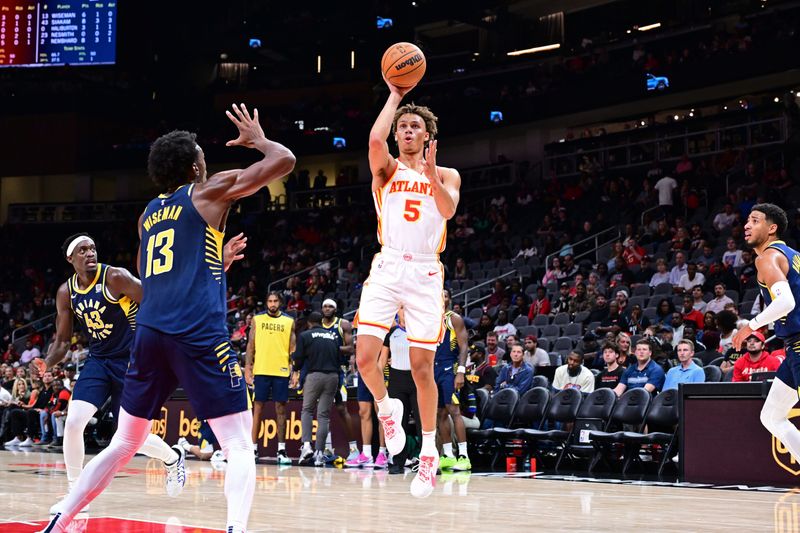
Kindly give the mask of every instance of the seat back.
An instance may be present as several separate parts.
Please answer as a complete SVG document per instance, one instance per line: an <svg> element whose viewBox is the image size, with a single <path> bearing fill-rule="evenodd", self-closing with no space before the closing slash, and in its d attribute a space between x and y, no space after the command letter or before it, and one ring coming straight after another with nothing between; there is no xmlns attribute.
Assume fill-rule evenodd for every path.
<svg viewBox="0 0 800 533"><path fill-rule="evenodd" d="M548 337L558 337L560 333L560 327L554 324L550 324L542 327L542 332L543 336Z"/></svg>
<svg viewBox="0 0 800 533"><path fill-rule="evenodd" d="M647 426L649 431L655 431L659 429L663 429L672 432L678 423L678 402L679 398L678 391L674 389L670 389L659 394L652 401L646 417Z"/></svg>
<svg viewBox="0 0 800 533"><path fill-rule="evenodd" d="M497 427L508 427L513 417L514 412L519 399L519 394L514 388L506 388L496 393L489 401L484 413L485 419L492 419Z"/></svg>
<svg viewBox="0 0 800 533"><path fill-rule="evenodd" d="M611 420L616 423L634 425L640 426L643 422L651 399L651 394L643 388L635 388L627 391L618 399L612 413Z"/></svg>
<svg viewBox="0 0 800 533"><path fill-rule="evenodd" d="M570 318L568 313L562 313L557 313L554 318L553 323L553 324L560 325L565 325L569 323L570 322Z"/></svg>
<svg viewBox="0 0 800 533"><path fill-rule="evenodd" d="M513 422L515 426L530 428L534 427L538 428L543 420L550 399L548 389L541 387L533 387L524 393L520 398L516 405L513 416Z"/></svg>
<svg viewBox="0 0 800 533"><path fill-rule="evenodd" d="M710 365L703 367L703 369L705 376L705 382L718 382L722 381L723 375L720 367L713 365Z"/></svg>
<svg viewBox="0 0 800 533"><path fill-rule="evenodd" d="M569 388L560 391L551 399L547 414L548 420L559 422L570 422L574 420L580 407L582 399L581 393L577 389Z"/></svg>
<svg viewBox="0 0 800 533"><path fill-rule="evenodd" d="M579 410L577 414L577 418L595 418L607 421L611 415L617 400L616 395L612 389L608 388L602 388L596 390L587 396L582 402Z"/></svg>
<svg viewBox="0 0 800 533"><path fill-rule="evenodd" d="M482 388L476 388L474 391L477 401L477 412L478 418L481 422L484 418L484 414L487 406L489 402L489 393L486 389L481 387Z"/></svg>
<svg viewBox="0 0 800 533"><path fill-rule="evenodd" d="M547 377L542 375L535 375L532 380L532 387L541 387L549 390L549 381Z"/></svg>
<svg viewBox="0 0 800 533"><path fill-rule="evenodd" d="M536 315L533 320L532 325L539 326L543 327L549 325L550 321L549 316L547 315Z"/></svg>

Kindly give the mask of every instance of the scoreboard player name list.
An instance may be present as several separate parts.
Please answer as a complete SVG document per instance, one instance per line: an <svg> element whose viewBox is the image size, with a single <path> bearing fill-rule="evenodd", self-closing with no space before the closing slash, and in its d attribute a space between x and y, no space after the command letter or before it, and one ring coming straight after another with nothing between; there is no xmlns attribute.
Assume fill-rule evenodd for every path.
<svg viewBox="0 0 800 533"><path fill-rule="evenodd" d="M26 66L69 64L114 63L116 32L116 2L91 2L61 1L24 2L17 0L0 0L0 66Z"/></svg>

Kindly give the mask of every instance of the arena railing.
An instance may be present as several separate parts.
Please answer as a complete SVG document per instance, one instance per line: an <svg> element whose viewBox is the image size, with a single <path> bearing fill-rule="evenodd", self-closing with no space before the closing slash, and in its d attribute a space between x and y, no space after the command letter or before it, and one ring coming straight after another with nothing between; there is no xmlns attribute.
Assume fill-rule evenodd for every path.
<svg viewBox="0 0 800 533"><path fill-rule="evenodd" d="M600 250L612 244L621 238L621 232L618 226L613 226L604 230L598 232L584 239L568 245L573 251L572 256L576 263L582 258L595 254L594 263L599 262L599 254ZM560 255L561 249L546 256L544 265L547 270L550 267L552 258ZM591 248L578 252L584 245L588 245L591 244Z"/></svg>
<svg viewBox="0 0 800 533"><path fill-rule="evenodd" d="M314 269L320 269L322 265L330 264L329 271L332 272L337 270L341 264L340 255L315 263L314 265L313 265L292 273L282 278L271 282L268 286L267 293L272 292L274 286L288 280L289 279L303 274L309 272Z"/></svg>
<svg viewBox="0 0 800 533"><path fill-rule="evenodd" d="M491 286L498 280L505 280L516 275L521 284L522 278L517 269L512 269L493 278L469 288L456 293L451 296L451 300L454 302L463 296L463 307L465 311L470 307L480 303L486 300L490 297L490 294L480 296L480 289ZM470 293L474 293L478 295L478 297L470 301Z"/></svg>
<svg viewBox="0 0 800 533"><path fill-rule="evenodd" d="M57 313L52 313L45 316L15 328L12 332L11 342L19 353L20 349L28 339L34 332L41 333L48 331L54 327L54 321ZM46 347L46 342L44 347L42 347L43 351Z"/></svg>
<svg viewBox="0 0 800 533"><path fill-rule="evenodd" d="M783 117L752 121L744 121L733 125L716 127L701 131L691 131L689 124L680 135L673 135L582 150L578 145L574 151L545 157L545 167L559 178L575 177L581 174L579 168L581 160L586 157L608 170L630 168L649 165L655 162L663 162L678 161L686 154L692 157L715 155L723 152L732 147L741 147L752 148L768 146L782 145L786 138L786 124ZM757 131L771 128L776 137L764 139ZM642 135L646 135L646 130L642 130Z"/></svg>

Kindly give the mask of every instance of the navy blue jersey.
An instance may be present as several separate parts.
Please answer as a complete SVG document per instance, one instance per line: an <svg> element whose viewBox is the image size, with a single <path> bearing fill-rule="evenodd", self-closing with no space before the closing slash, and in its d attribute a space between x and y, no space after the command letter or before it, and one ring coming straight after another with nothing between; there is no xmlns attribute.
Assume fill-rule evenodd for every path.
<svg viewBox="0 0 800 533"><path fill-rule="evenodd" d="M91 357L110 358L129 358L137 316L138 305L128 297L123 295L118 299L112 298L106 286L106 277L109 266L103 264L98 264L95 278L86 289L79 289L77 274L68 279L67 284L69 292L71 309L86 331L89 338L88 350Z"/></svg>
<svg viewBox="0 0 800 533"><path fill-rule="evenodd" d="M448 311L444 316L444 336L442 341L437 348L434 360L438 365L454 363L458 360L459 352L459 347L455 330L452 321L453 311Z"/></svg>
<svg viewBox="0 0 800 533"><path fill-rule="evenodd" d="M786 256L789 264L789 268L786 276L796 302L800 302L800 254L795 250L786 245L784 241L774 241L767 247L778 250ZM775 334L780 338L788 338L800 333L800 308L796 307L785 316L774 322ZM765 307L771 303L774 299L769 288L759 280L760 290L765 302Z"/></svg>
<svg viewBox="0 0 800 533"><path fill-rule="evenodd" d="M191 198L194 185L183 185L171 194L163 194L148 203L142 219L140 274L143 287L143 297L137 319L138 323L160 332L177 336L185 343L207 345L228 336L226 325L226 284L223 266L223 233L210 226L197 211Z"/></svg>
<svg viewBox="0 0 800 533"><path fill-rule="evenodd" d="M327 327L322 323L320 327L328 331L333 331L337 337L339 346L344 346L344 333L342 329L341 322L341 318L338 317L334 317L333 322Z"/></svg>

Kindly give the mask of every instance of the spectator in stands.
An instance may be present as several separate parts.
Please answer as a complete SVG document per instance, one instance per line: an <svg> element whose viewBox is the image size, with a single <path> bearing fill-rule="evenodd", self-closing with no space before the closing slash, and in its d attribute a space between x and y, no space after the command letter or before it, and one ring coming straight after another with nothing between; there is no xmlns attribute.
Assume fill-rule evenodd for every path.
<svg viewBox="0 0 800 533"><path fill-rule="evenodd" d="M558 367L555 372L552 387L557 390L562 390L568 388L574 388L580 391L589 393L594 391L595 385L594 374L587 368L583 364L583 354L573 350L569 353L566 364Z"/></svg>
<svg viewBox="0 0 800 533"><path fill-rule="evenodd" d="M600 293L596 296L594 305L587 320L587 323L597 322L601 322L606 319L609 313L609 309L605 295Z"/></svg>
<svg viewBox="0 0 800 533"><path fill-rule="evenodd" d="M563 268L562 266L563 274L563 279L568 280L573 280L578 271L578 266L574 262L572 253L564 255L563 260Z"/></svg>
<svg viewBox="0 0 800 533"><path fill-rule="evenodd" d="M625 248L621 242L615 242L613 245L611 257L609 259L606 263L609 269L613 269L618 261L625 263L626 261L624 257Z"/></svg>
<svg viewBox="0 0 800 533"><path fill-rule="evenodd" d="M675 286L675 292L688 294L696 286L702 286L705 282L705 276L701 273L697 273L697 265L694 261L687 263L687 272L681 278L677 286Z"/></svg>
<svg viewBox="0 0 800 533"><path fill-rule="evenodd" d="M33 344L31 340L27 340L25 345L25 349L22 353L19 361L21 365L26 365L30 363L33 359L41 357L41 353L38 347Z"/></svg>
<svg viewBox="0 0 800 533"><path fill-rule="evenodd" d="M492 332L494 328L494 323L491 317L487 313L483 313L476 328L474 333L473 338L477 338L477 340L484 340L488 333Z"/></svg>
<svg viewBox="0 0 800 533"><path fill-rule="evenodd" d="M3 375L2 388L11 393L13 390L16 378L15 372L13 367L9 366L5 366L3 370Z"/></svg>
<svg viewBox="0 0 800 533"><path fill-rule="evenodd" d="M561 262L560 258L556 256L551 261L550 268L546 272L542 280L542 285L546 285L551 282L557 282L565 276L561 269Z"/></svg>
<svg viewBox="0 0 800 533"><path fill-rule="evenodd" d="M701 286L696 286L692 288L691 294L693 303L693 308L697 311L701 313L705 313L707 305L703 298L704 298L703 290ZM703 330L703 325L698 326Z"/></svg>
<svg viewBox="0 0 800 533"><path fill-rule="evenodd" d="M670 271L669 283L675 286L679 285L682 276L686 274L688 270L688 266L686 263L686 256L684 252L677 252L674 257L675 261L675 265Z"/></svg>
<svg viewBox="0 0 800 533"><path fill-rule="evenodd" d="M695 309L693 297L688 294L683 297L683 303L682 314L684 322L691 322L695 324L698 329L702 329L704 325L704 318L703 313Z"/></svg>
<svg viewBox="0 0 800 533"><path fill-rule="evenodd" d="M652 278L656 273L656 271L653 267L649 256L646 255L642 257L640 269L634 273L631 287L649 284Z"/></svg>
<svg viewBox="0 0 800 533"><path fill-rule="evenodd" d="M625 370L619 363L620 355L620 351L618 346L612 343L604 343L602 351L603 359L605 367L595 378L595 389L604 388L615 388L619 383L621 377Z"/></svg>
<svg viewBox="0 0 800 533"><path fill-rule="evenodd" d="M641 265L643 259L646 255L646 251L643 247L639 246L635 238L628 238L623 254L623 258L628 266L632 266Z"/></svg>
<svg viewBox="0 0 800 533"><path fill-rule="evenodd" d="M63 380L56 378L53 382L53 395L47 408L46 411L50 418L50 426L52 429L52 438L51 442L56 446L61 446L63 443L63 438L64 424L71 395L70 391L64 388Z"/></svg>
<svg viewBox="0 0 800 533"><path fill-rule="evenodd" d="M525 339L524 346L524 353L523 357L525 362L534 367L550 366L551 363L549 355L547 352L538 346L538 340L536 336L532 335L528 335Z"/></svg>
<svg viewBox="0 0 800 533"><path fill-rule="evenodd" d="M729 349L732 345L732 341L737 331L736 327L737 321L736 315L732 311L723 310L715 316L720 335L720 351L723 353Z"/></svg>
<svg viewBox="0 0 800 533"><path fill-rule="evenodd" d="M487 361L485 347L472 345L470 348L470 362L466 379L477 388L483 388L492 393L497 377L496 370Z"/></svg>
<svg viewBox="0 0 800 533"><path fill-rule="evenodd" d="M575 288L576 292L575 296L570 300L568 312L573 317L578 313L591 310L593 302L587 295L586 286L584 283L578 283Z"/></svg>
<svg viewBox="0 0 800 533"><path fill-rule="evenodd" d="M677 187L677 182L671 176L664 176L655 183L654 188L658 193L658 202L665 216L669 217L671 215L674 202L674 192Z"/></svg>
<svg viewBox="0 0 800 533"><path fill-rule="evenodd" d="M513 388L517 390L520 396L530 388L533 376L533 369L529 364L524 361L524 352L522 346L516 345L511 350L511 363L501 368L495 383L495 390L501 390L507 388Z"/></svg>
<svg viewBox="0 0 800 533"><path fill-rule="evenodd" d="M570 299L569 292L570 288L568 282L562 282L560 285L558 297L552 302L551 311L551 315L555 316L556 314L569 312Z"/></svg>
<svg viewBox="0 0 800 533"><path fill-rule="evenodd" d="M751 381L752 374L758 372L773 372L777 370L781 363L778 359L764 350L765 344L765 336L759 331L754 331L746 340L746 355L738 358L733 365L733 382Z"/></svg>
<svg viewBox="0 0 800 533"><path fill-rule="evenodd" d="M726 295L726 284L719 282L714 285L714 298L706 304L706 312L719 313L724 310L726 304L734 303L732 299Z"/></svg>
<svg viewBox="0 0 800 533"><path fill-rule="evenodd" d="M76 365L73 363L68 363L64 365L64 376L62 379L63 384L65 389L71 393L75 382L76 370Z"/></svg>
<svg viewBox="0 0 800 533"><path fill-rule="evenodd" d="M738 216L734 211L732 203L726 203L722 212L718 213L713 220L712 225L719 233L730 227L736 223Z"/></svg>
<svg viewBox="0 0 800 533"><path fill-rule="evenodd" d="M619 289L615 294L615 300L618 305L618 310L620 314L629 315L628 301L629 295L628 291L624 289Z"/></svg>
<svg viewBox="0 0 800 533"><path fill-rule="evenodd" d="M338 276L338 282L345 287L350 287L359 284L362 279L354 261L348 261L345 269L340 269Z"/></svg>
<svg viewBox="0 0 800 533"><path fill-rule="evenodd" d="M702 250L702 254L694 260L698 265L702 265L707 268L709 266L718 259L713 252L713 248L709 243L704 243Z"/></svg>
<svg viewBox="0 0 800 533"><path fill-rule="evenodd" d="M672 321L672 316L675 310L671 298L662 298L658 303L656 307L656 316L655 320L656 324L668 324Z"/></svg>
<svg viewBox="0 0 800 533"><path fill-rule="evenodd" d="M719 351L719 334L715 331L705 331L702 337L702 341L705 346L704 351L696 352L695 356L701 359L704 366L708 365L714 360L722 356Z"/></svg>
<svg viewBox="0 0 800 533"><path fill-rule="evenodd" d="M499 306L504 298L507 296L506 291L505 284L501 280L497 279L494 283L494 287L493 291L489 297L486 304L487 309Z"/></svg>
<svg viewBox="0 0 800 533"><path fill-rule="evenodd" d="M661 390L665 379L665 375L663 369L657 364L652 359L653 350L649 340L642 339L636 343L635 352L637 364L629 366L623 374L618 385L614 389L615 393L620 396L629 388L642 388L652 393Z"/></svg>
<svg viewBox="0 0 800 533"><path fill-rule="evenodd" d="M529 307L528 316L529 321L532 323L536 315L548 315L551 310L551 305L546 293L545 287L539 286L536 290L536 297Z"/></svg>
<svg viewBox="0 0 800 533"><path fill-rule="evenodd" d="M633 275L627 266L623 259L616 259L614 265L613 269L609 274L609 280L608 287L616 287L622 285L629 286L633 281Z"/></svg>
<svg viewBox="0 0 800 533"><path fill-rule="evenodd" d="M730 268L739 268L742 264L742 250L738 249L736 242L733 238L729 237L726 242L726 250L722 258L723 264Z"/></svg>
<svg viewBox="0 0 800 533"><path fill-rule="evenodd" d="M742 263L739 270L739 279L741 287L746 287L750 282L750 280L755 278L756 274L756 269L752 254L749 250L742 250Z"/></svg>
<svg viewBox="0 0 800 533"><path fill-rule="evenodd" d="M673 312L672 318L670 324L673 333L671 341L672 347L676 348L679 341L683 339L684 331L684 322L682 313L678 311Z"/></svg>
<svg viewBox="0 0 800 533"><path fill-rule="evenodd" d="M456 261L454 270L453 271L452 279L457 280L465 280L470 278L470 274L465 261L463 257L459 257Z"/></svg>
<svg viewBox="0 0 800 533"><path fill-rule="evenodd" d="M492 363L492 358L494 357L496 362L500 362L504 360L505 353L506 353L504 349L498 346L498 337L496 332L492 331L487 333L485 342L487 359Z"/></svg>
<svg viewBox="0 0 800 533"><path fill-rule="evenodd" d="M664 283L669 283L670 279L670 272L668 271L666 259L660 258L656 260L656 272L652 276L649 283L650 287L654 288L658 285Z"/></svg>
<svg viewBox="0 0 800 533"><path fill-rule="evenodd" d="M677 390L680 383L700 383L705 381L705 375L703 369L696 364L693 359L694 355L694 343L688 339L683 339L677 343L676 351L678 360L680 364L671 368L666 375L662 391L673 389Z"/></svg>
<svg viewBox="0 0 800 533"><path fill-rule="evenodd" d="M513 324L508 321L508 313L504 310L500 310L497 316L496 325L493 331L497 334L498 341L505 342L508 336L517 334L517 329Z"/></svg>
<svg viewBox="0 0 800 533"><path fill-rule="evenodd" d="M295 290L292 294L292 298L287 302L286 307L288 311L295 311L295 316L299 316L307 307L306 303L303 299L300 290Z"/></svg>
<svg viewBox="0 0 800 533"><path fill-rule="evenodd" d="M607 317L602 321L600 326L594 332L600 335L604 335L610 332L614 334L615 336L622 331L629 331L629 325L627 317L619 312L619 305L616 300L612 300L608 305L609 312Z"/></svg>
<svg viewBox="0 0 800 533"><path fill-rule="evenodd" d="M533 245L532 240L528 237L523 237L521 244L520 249L514 258L516 259L518 258L527 259L538 256L537 248Z"/></svg>

